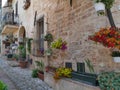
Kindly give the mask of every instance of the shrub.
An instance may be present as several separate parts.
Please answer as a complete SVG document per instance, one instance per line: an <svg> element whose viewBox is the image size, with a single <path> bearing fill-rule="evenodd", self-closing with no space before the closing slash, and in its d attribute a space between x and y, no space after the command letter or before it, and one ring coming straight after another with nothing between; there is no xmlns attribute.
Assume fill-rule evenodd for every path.
<svg viewBox="0 0 120 90"><path fill-rule="evenodd" d="M102 74L98 75L98 79L99 85L101 89L102 90L120 90L120 73L114 72L103 72L105 73L100 73Z"/></svg>
<svg viewBox="0 0 120 90"><path fill-rule="evenodd" d="M1 81L0 82L0 90L8 90L7 85Z"/></svg>
<svg viewBox="0 0 120 90"><path fill-rule="evenodd" d="M39 70L38 69L34 69L32 72L32 76L33 78L37 78L38 76L38 72Z"/></svg>
<svg viewBox="0 0 120 90"><path fill-rule="evenodd" d="M113 56L111 57L120 57L120 52L118 51L113 51L111 55Z"/></svg>

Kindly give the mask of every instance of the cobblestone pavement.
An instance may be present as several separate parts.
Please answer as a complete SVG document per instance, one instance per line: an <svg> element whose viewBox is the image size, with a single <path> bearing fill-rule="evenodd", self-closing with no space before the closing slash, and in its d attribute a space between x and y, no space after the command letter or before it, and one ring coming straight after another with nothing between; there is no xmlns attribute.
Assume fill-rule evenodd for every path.
<svg viewBox="0 0 120 90"><path fill-rule="evenodd" d="M0 69L0 80L4 82L6 84L7 84L8 89L11 90L17 90L14 84L13 82L12 84L12 82L8 76L6 75L2 69Z"/></svg>
<svg viewBox="0 0 120 90"><path fill-rule="evenodd" d="M31 75L32 71L28 69L22 69L19 67L12 67L8 64L13 61L9 61L3 60L1 58L0 63L0 67L10 78L15 84L16 86L19 90L53 90L53 89L49 87L46 83L41 80L37 78L32 78ZM14 90L13 88L12 90Z"/></svg>

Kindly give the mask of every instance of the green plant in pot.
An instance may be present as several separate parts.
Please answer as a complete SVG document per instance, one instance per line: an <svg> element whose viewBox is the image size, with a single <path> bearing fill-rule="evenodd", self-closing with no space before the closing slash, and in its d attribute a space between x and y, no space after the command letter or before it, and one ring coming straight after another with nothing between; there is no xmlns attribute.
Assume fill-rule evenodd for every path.
<svg viewBox="0 0 120 90"><path fill-rule="evenodd" d="M36 63L38 71L38 77L42 80L44 80L44 65L43 61L36 61Z"/></svg>
<svg viewBox="0 0 120 90"><path fill-rule="evenodd" d="M21 45L18 47L19 51L19 63L21 68L26 68L27 67L27 63L28 63L26 60L26 49L24 45Z"/></svg>
<svg viewBox="0 0 120 90"><path fill-rule="evenodd" d="M37 69L33 69L32 72L32 76L33 78L37 78L38 76L38 74L39 70Z"/></svg>
<svg viewBox="0 0 120 90"><path fill-rule="evenodd" d="M14 60L18 60L18 56L19 57L17 54L13 54L13 58Z"/></svg>
<svg viewBox="0 0 120 90"><path fill-rule="evenodd" d="M116 63L120 62L120 51L113 51L111 55L113 58L114 62L116 62Z"/></svg>

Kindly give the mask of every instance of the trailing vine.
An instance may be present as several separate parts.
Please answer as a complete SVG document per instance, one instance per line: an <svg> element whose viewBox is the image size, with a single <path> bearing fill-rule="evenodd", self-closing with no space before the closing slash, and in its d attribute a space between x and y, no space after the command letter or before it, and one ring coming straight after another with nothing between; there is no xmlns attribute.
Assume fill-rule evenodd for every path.
<svg viewBox="0 0 120 90"><path fill-rule="evenodd" d="M34 40L31 38L30 37L27 41L27 49L30 54L31 52L31 40Z"/></svg>

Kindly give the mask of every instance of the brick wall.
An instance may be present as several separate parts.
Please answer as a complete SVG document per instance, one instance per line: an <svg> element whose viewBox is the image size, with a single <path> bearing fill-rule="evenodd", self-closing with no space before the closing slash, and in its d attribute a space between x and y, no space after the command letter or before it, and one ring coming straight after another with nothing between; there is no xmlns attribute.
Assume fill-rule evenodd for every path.
<svg viewBox="0 0 120 90"><path fill-rule="evenodd" d="M88 41L88 36L99 30L99 28L103 27L110 26L108 20L106 16L97 16L97 14L94 8L93 4L94 4L92 0L88 1L89 0L73 0L73 6L71 7L69 3L69 0L50 0L52 1L46 0L34 0L34 10L32 11L36 11L37 9L38 15L36 16L43 15L41 14L45 15L47 26L47 31L51 32L53 35L55 40L56 39L60 37L61 37L66 40L68 44L68 48L66 52L65 53L66 56L65 57L61 57L61 55L58 55L58 53L52 57L51 58L50 63L54 66L58 66L62 64L63 62L68 61L72 62L73 64L73 69L74 67L76 62L84 62L85 60L85 59L89 58L94 65L96 73L100 72L104 70L105 70L109 71L117 69L120 65L115 63L112 61L112 57L110 55L110 50L107 48L106 48L99 44L95 44L95 43L89 40ZM112 9L113 16L115 21L115 23L118 27L120 26L120 22L119 17L120 12L117 7L120 3L120 1L118 0L116 0L114 5ZM87 68L86 67L86 71L89 72Z"/></svg>

